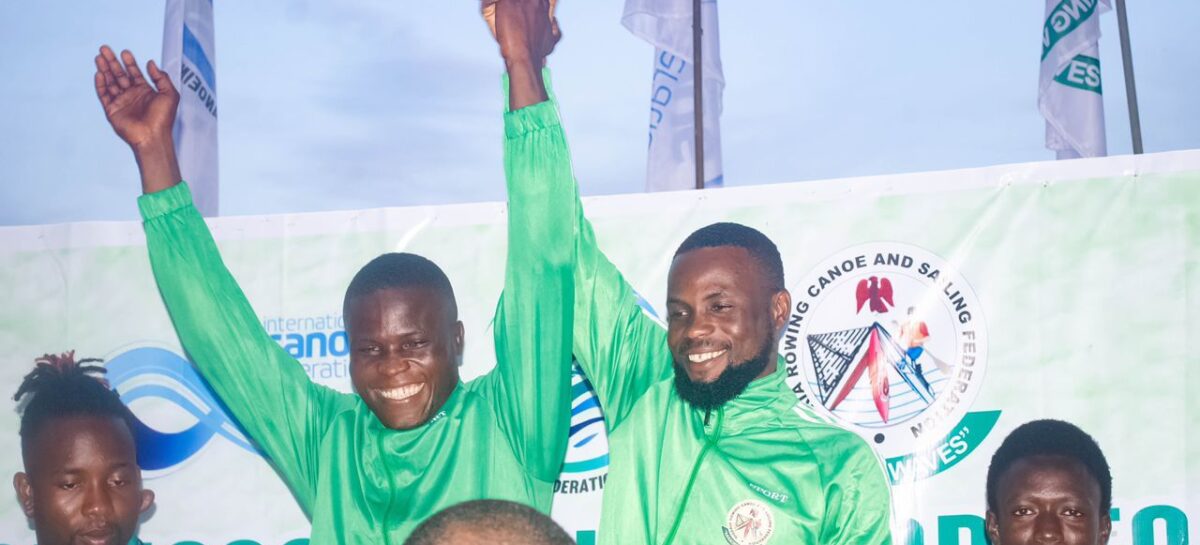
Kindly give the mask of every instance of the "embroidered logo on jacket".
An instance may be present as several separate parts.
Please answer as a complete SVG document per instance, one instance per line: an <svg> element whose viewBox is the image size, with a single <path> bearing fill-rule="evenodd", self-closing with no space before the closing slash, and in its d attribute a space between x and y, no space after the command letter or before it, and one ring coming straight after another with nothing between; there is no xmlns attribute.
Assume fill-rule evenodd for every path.
<svg viewBox="0 0 1200 545"><path fill-rule="evenodd" d="M773 532L773 515L766 505L756 500L747 500L737 504L728 512L726 525L722 529L727 542L731 545L761 545L767 543Z"/></svg>

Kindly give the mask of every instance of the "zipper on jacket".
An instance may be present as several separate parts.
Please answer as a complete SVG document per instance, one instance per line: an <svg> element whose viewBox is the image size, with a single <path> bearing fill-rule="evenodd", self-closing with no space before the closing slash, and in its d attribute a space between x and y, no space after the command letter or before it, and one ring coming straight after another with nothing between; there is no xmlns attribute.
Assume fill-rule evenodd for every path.
<svg viewBox="0 0 1200 545"><path fill-rule="evenodd" d="M722 407L718 409L717 420L711 437L706 437L705 444L695 462L692 469L682 497L673 523L670 531L662 545L670 545L673 541L678 531L692 489L699 470L706 455L716 444L720 437L722 431L724 408Z"/></svg>
<svg viewBox="0 0 1200 545"><path fill-rule="evenodd" d="M393 507L394 507L396 491L395 475L387 463L388 456L384 448L384 441L381 436L377 442L381 465L382 463L388 476L389 492L388 502L384 512L384 517L382 527L383 541L384 545L391 545L390 533Z"/></svg>

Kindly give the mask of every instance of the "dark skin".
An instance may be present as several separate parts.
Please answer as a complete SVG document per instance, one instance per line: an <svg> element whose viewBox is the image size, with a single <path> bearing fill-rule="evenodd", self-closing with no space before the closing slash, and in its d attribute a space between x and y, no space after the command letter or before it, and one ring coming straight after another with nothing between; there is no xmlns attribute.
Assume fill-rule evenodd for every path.
<svg viewBox="0 0 1200 545"><path fill-rule="evenodd" d="M350 369L353 385L366 404L386 427L400 431L422 426L440 410L459 382L458 365L464 346L463 324L457 318L454 300L430 288L410 287L382 289L348 301L345 311L351 350Z"/></svg>
<svg viewBox="0 0 1200 545"><path fill-rule="evenodd" d="M140 515L150 509L154 499L153 492L142 488L141 470L136 462L136 449L132 433L121 418L80 415L53 419L23 449L26 471L15 474L13 482L23 511L33 521L38 545L125 545L136 533Z"/></svg>
<svg viewBox="0 0 1200 545"><path fill-rule="evenodd" d="M557 22L551 16L551 2L547 0L502 0L494 3L495 15L495 36L505 63L510 85L510 109L514 111L547 100L548 96L541 75L541 69L545 64L546 57L550 54L561 37Z"/></svg>
<svg viewBox="0 0 1200 545"><path fill-rule="evenodd" d="M1111 533L1111 518L1107 510L1102 508L1100 485L1077 460L1059 456L1031 456L1017 461L1002 474L996 485L996 511L987 511L985 527L992 545L1023 545L1049 543L1060 543L1066 545L1105 545Z"/></svg>
<svg viewBox="0 0 1200 545"><path fill-rule="evenodd" d="M673 260L668 279L668 344L674 359L681 364L692 382L711 383L730 365L739 365L757 355L767 338L774 347L786 323L791 303L790 294L785 290L771 290L760 266L746 249L732 246L693 249L680 255ZM755 378L761 378L775 372L777 365L775 359L770 359L765 369Z"/></svg>
<svg viewBox="0 0 1200 545"><path fill-rule="evenodd" d="M123 50L120 61L106 44L95 58L96 71L94 78L96 92L108 121L120 138L130 146L139 167L143 192L147 194L167 189L179 183L182 178L175 153L172 133L179 97L168 76L151 61L147 63L147 72L151 76L149 81L143 76L132 53Z"/></svg>

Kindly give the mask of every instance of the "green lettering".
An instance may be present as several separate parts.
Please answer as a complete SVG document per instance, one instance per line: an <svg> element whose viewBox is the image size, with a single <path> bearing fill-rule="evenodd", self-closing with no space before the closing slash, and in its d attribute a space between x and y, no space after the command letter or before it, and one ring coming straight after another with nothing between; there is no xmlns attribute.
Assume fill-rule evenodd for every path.
<svg viewBox="0 0 1200 545"><path fill-rule="evenodd" d="M907 545L924 545L924 534L922 526L915 520L909 518L907 535L905 543Z"/></svg>
<svg viewBox="0 0 1200 545"><path fill-rule="evenodd" d="M985 543L984 519L974 515L949 515L938 517L938 545L958 545L965 542L960 540L961 530L965 529L969 531L969 540L965 543L976 544Z"/></svg>
<svg viewBox="0 0 1200 545"><path fill-rule="evenodd" d="M1158 520L1164 520L1166 527L1166 545L1186 545L1188 538L1188 526L1186 514L1178 508L1167 505L1147 506L1134 515L1132 522L1133 545L1156 545L1154 537L1154 523Z"/></svg>

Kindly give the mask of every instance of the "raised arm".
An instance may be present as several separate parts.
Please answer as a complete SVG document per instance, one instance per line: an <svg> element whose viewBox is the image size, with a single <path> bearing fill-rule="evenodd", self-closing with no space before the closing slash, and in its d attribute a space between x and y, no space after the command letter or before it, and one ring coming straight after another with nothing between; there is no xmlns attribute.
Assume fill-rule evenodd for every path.
<svg viewBox="0 0 1200 545"><path fill-rule="evenodd" d="M203 219L194 208L186 184L181 184L171 133L178 96L169 78L150 61L147 66L154 88L142 77L132 53L122 52L121 63L106 45L97 57L96 90L107 117L117 134L131 146L140 169L144 194L137 202L143 216L150 261L158 286L184 349L224 404L277 467L306 510L312 505L318 440L324 424L324 416L331 413L340 396L331 390L312 385L298 363L264 332L256 314L224 264Z"/></svg>
<svg viewBox="0 0 1200 545"><path fill-rule="evenodd" d="M573 254L571 280L574 297L573 325L569 326L573 352L596 389L610 428L616 427L648 386L670 375L670 365L666 355L665 331L641 311L637 296L598 248L591 227L584 215L570 161L570 154L558 114L556 102L544 83L543 59L529 52L529 44L548 44L551 49L559 36L557 21L551 16L540 40L526 40L506 31L506 8L515 8L518 3L537 4L522 12L525 17L547 22L543 14L553 7L551 1L503 0L495 4L496 32L508 70L510 111L506 115L506 173L508 180L511 222L520 215L525 226L537 226L549 236L569 236ZM539 252L547 244L538 243ZM551 225L558 234L550 235Z"/></svg>
<svg viewBox="0 0 1200 545"><path fill-rule="evenodd" d="M547 110L553 112L552 105L544 103L546 92L540 76L540 66L557 41L547 12L538 0L503 0L498 10L497 24L512 91L509 95L519 112L506 114L506 149L516 146L537 156L534 164L517 164L506 161L509 203L507 255L504 290L496 314L494 326L497 367L487 379L491 384L496 411L513 450L532 476L549 483L558 477L565 454L570 424L570 331L573 296L571 277L573 266L572 221L570 216L535 217L527 203L541 201L569 202L573 196L571 184L556 183L555 160L541 153L554 154L553 135L539 123ZM508 126L515 119L525 119L517 134ZM514 179L514 170L523 174Z"/></svg>

